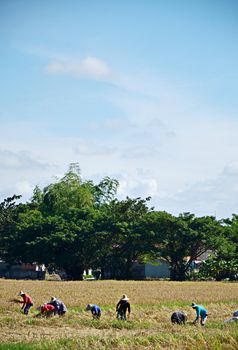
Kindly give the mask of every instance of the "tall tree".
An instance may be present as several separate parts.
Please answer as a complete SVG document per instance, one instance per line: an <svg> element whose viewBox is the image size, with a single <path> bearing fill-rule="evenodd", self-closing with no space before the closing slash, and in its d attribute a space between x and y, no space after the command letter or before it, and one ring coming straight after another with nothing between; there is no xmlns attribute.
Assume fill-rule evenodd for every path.
<svg viewBox="0 0 238 350"><path fill-rule="evenodd" d="M6 259L9 255L9 251L11 244L14 244L14 241L11 240L11 236L14 229L16 219L18 210L18 206L15 202L21 198L22 197L18 195L14 195L11 197L9 197L5 199L4 200L0 205L0 258L6 260Z"/></svg>
<svg viewBox="0 0 238 350"><path fill-rule="evenodd" d="M107 207L107 219L104 224L104 230L100 231L104 233L104 253L101 257L101 266L108 271L110 271L110 275L114 278L121 279L129 279L131 276L131 269L133 262L139 259L147 252L150 252L152 247L151 238L148 232L143 229L144 218L151 209L148 207L147 203L150 198L144 199L139 198L133 199L127 197L126 200L121 201L117 200L113 200Z"/></svg>
<svg viewBox="0 0 238 350"><path fill-rule="evenodd" d="M200 273L201 276L208 278L209 277L217 279L215 280L220 280L228 278L232 280L238 280L238 216L233 214L232 218L220 220L224 231L224 235L223 240L219 246L202 266Z"/></svg>
<svg viewBox="0 0 238 350"><path fill-rule="evenodd" d="M79 167L77 163L73 163L69 165L69 169L63 177L55 182L45 187L41 193L37 187L36 187L34 192L33 201L39 204L40 210L47 215L53 215L57 214L62 215L72 208L84 208L93 205L93 197L87 183L82 180L80 173Z"/></svg>
<svg viewBox="0 0 238 350"><path fill-rule="evenodd" d="M158 256L169 264L172 280L185 280L191 266L192 262L209 249L214 249L217 247L222 236L222 229L220 223L213 217L204 217L198 218L189 213L182 214L177 217L171 215L165 212L155 212L150 223L150 229L155 230L157 237L155 243Z"/></svg>
<svg viewBox="0 0 238 350"><path fill-rule="evenodd" d="M99 247L103 248L98 239L103 235L98 231L102 229L99 218L101 212L100 208L108 203L115 194L118 183L110 178L104 178L98 185L94 185L91 181L82 181L78 164L71 164L66 174L60 179L41 190L37 187L35 188L31 202L28 205L28 210L20 215L18 224L16 228L17 243L12 250L12 254L18 261L31 262L35 261L53 265L58 268L65 270L72 279L82 279L84 270L93 266L96 256L100 254Z"/></svg>

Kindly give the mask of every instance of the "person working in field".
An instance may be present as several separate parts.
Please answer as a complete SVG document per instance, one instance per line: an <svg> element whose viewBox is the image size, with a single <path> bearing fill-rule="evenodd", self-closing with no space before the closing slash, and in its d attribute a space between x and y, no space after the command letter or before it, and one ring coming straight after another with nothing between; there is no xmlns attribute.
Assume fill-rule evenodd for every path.
<svg viewBox="0 0 238 350"><path fill-rule="evenodd" d="M56 314L56 310L54 306L50 304L49 304L46 303L42 305L38 308L37 309L41 312L35 317L43 316L47 318L51 317Z"/></svg>
<svg viewBox="0 0 238 350"><path fill-rule="evenodd" d="M117 304L116 309L117 315L117 319L122 320L126 320L128 316L129 317L131 310L129 300L130 299L126 296L128 295L123 295L122 297Z"/></svg>
<svg viewBox="0 0 238 350"><path fill-rule="evenodd" d="M85 310L87 311L91 311L93 318L94 319L100 319L101 315L101 308L98 306L94 304L89 304L87 305Z"/></svg>
<svg viewBox="0 0 238 350"><path fill-rule="evenodd" d="M27 315L30 309L33 305L33 302L31 297L26 293L22 291L20 291L18 295L22 297L23 299L24 300L20 302L23 303L21 310L22 308L24 313L26 315Z"/></svg>
<svg viewBox="0 0 238 350"><path fill-rule="evenodd" d="M173 312L173 314L171 316L171 321L172 323L181 324L185 324L187 320L187 314L183 311L175 311L177 312Z"/></svg>
<svg viewBox="0 0 238 350"><path fill-rule="evenodd" d="M233 312L233 316L230 318L224 321L224 323L238 322L238 310L237 310Z"/></svg>
<svg viewBox="0 0 238 350"><path fill-rule="evenodd" d="M195 325L200 318L200 323L203 327L204 326L207 320L208 315L207 311L203 306L199 305L195 304L197 303L193 303L192 302L191 307L196 310L196 317L194 321L193 320L193 325L194 323Z"/></svg>
<svg viewBox="0 0 238 350"><path fill-rule="evenodd" d="M52 297L50 301L50 302L46 303L52 305L55 307L56 312L58 315L62 316L67 312L67 308L63 302L61 300L54 297Z"/></svg>

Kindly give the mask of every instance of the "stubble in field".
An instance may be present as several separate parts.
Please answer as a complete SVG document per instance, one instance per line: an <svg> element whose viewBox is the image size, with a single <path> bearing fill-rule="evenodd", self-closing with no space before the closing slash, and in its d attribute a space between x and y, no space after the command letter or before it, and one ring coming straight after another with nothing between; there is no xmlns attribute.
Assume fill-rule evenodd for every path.
<svg viewBox="0 0 238 350"><path fill-rule="evenodd" d="M195 349L238 349L238 324L224 325L224 319L230 317L232 311L238 308L238 287L237 283L193 282L123 281L98 281L66 282L31 281L0 280L0 332L1 340L0 349L40 349L99 349ZM33 317L37 313L35 307L50 300L51 296L55 296L65 302L69 310L64 317L54 317L49 319ZM115 320L115 305L122 294L127 294L131 300L132 312L129 320L125 322ZM189 324L195 317L195 312L190 306L192 300L203 305L209 310L209 317L206 327L196 326ZM21 289L32 295L34 306L27 317L20 312L21 305L14 300ZM172 325L170 321L171 312L182 309L188 314L188 324L184 326ZM91 314L84 311L86 303L95 303L102 307L102 317L100 321L92 320Z"/></svg>

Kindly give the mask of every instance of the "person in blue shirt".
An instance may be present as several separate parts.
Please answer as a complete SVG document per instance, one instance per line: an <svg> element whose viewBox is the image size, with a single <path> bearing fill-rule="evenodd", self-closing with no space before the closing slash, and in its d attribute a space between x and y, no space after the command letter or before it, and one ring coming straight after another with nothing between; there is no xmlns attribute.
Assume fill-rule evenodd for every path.
<svg viewBox="0 0 238 350"><path fill-rule="evenodd" d="M204 326L207 320L208 315L207 311L203 306L199 305L195 304L197 303L193 303L192 302L191 307L196 310L196 317L194 321L193 322L195 325L200 318L200 323L203 327Z"/></svg>
<svg viewBox="0 0 238 350"><path fill-rule="evenodd" d="M94 304L88 304L86 307L86 311L91 311L93 318L94 319L100 319L101 315L101 308L98 306Z"/></svg>
<svg viewBox="0 0 238 350"><path fill-rule="evenodd" d="M238 308L237 310L233 312L233 316L230 318L224 321L224 323L238 322Z"/></svg>

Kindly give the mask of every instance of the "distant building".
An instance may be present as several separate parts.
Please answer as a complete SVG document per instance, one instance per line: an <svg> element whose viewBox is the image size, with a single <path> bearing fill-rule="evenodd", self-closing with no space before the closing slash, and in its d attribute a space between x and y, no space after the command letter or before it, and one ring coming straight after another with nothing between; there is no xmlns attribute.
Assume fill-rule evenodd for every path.
<svg viewBox="0 0 238 350"><path fill-rule="evenodd" d="M190 269L191 270L196 273L198 273L199 272L202 265L204 261L206 261L212 253L212 250L208 250L204 252L204 253L197 257L197 259L192 261ZM187 257L187 260L191 259L189 258L191 257Z"/></svg>
<svg viewBox="0 0 238 350"><path fill-rule="evenodd" d="M161 260L157 260L152 263L141 263L135 262L132 267L131 272L132 279L159 279L170 278L170 274L169 265L165 262L159 261Z"/></svg>
<svg viewBox="0 0 238 350"><path fill-rule="evenodd" d="M35 279L44 280L45 278L46 269L44 264L40 265L35 263L31 264L17 264L11 265L2 261L0 261L0 277L2 278L17 279Z"/></svg>

